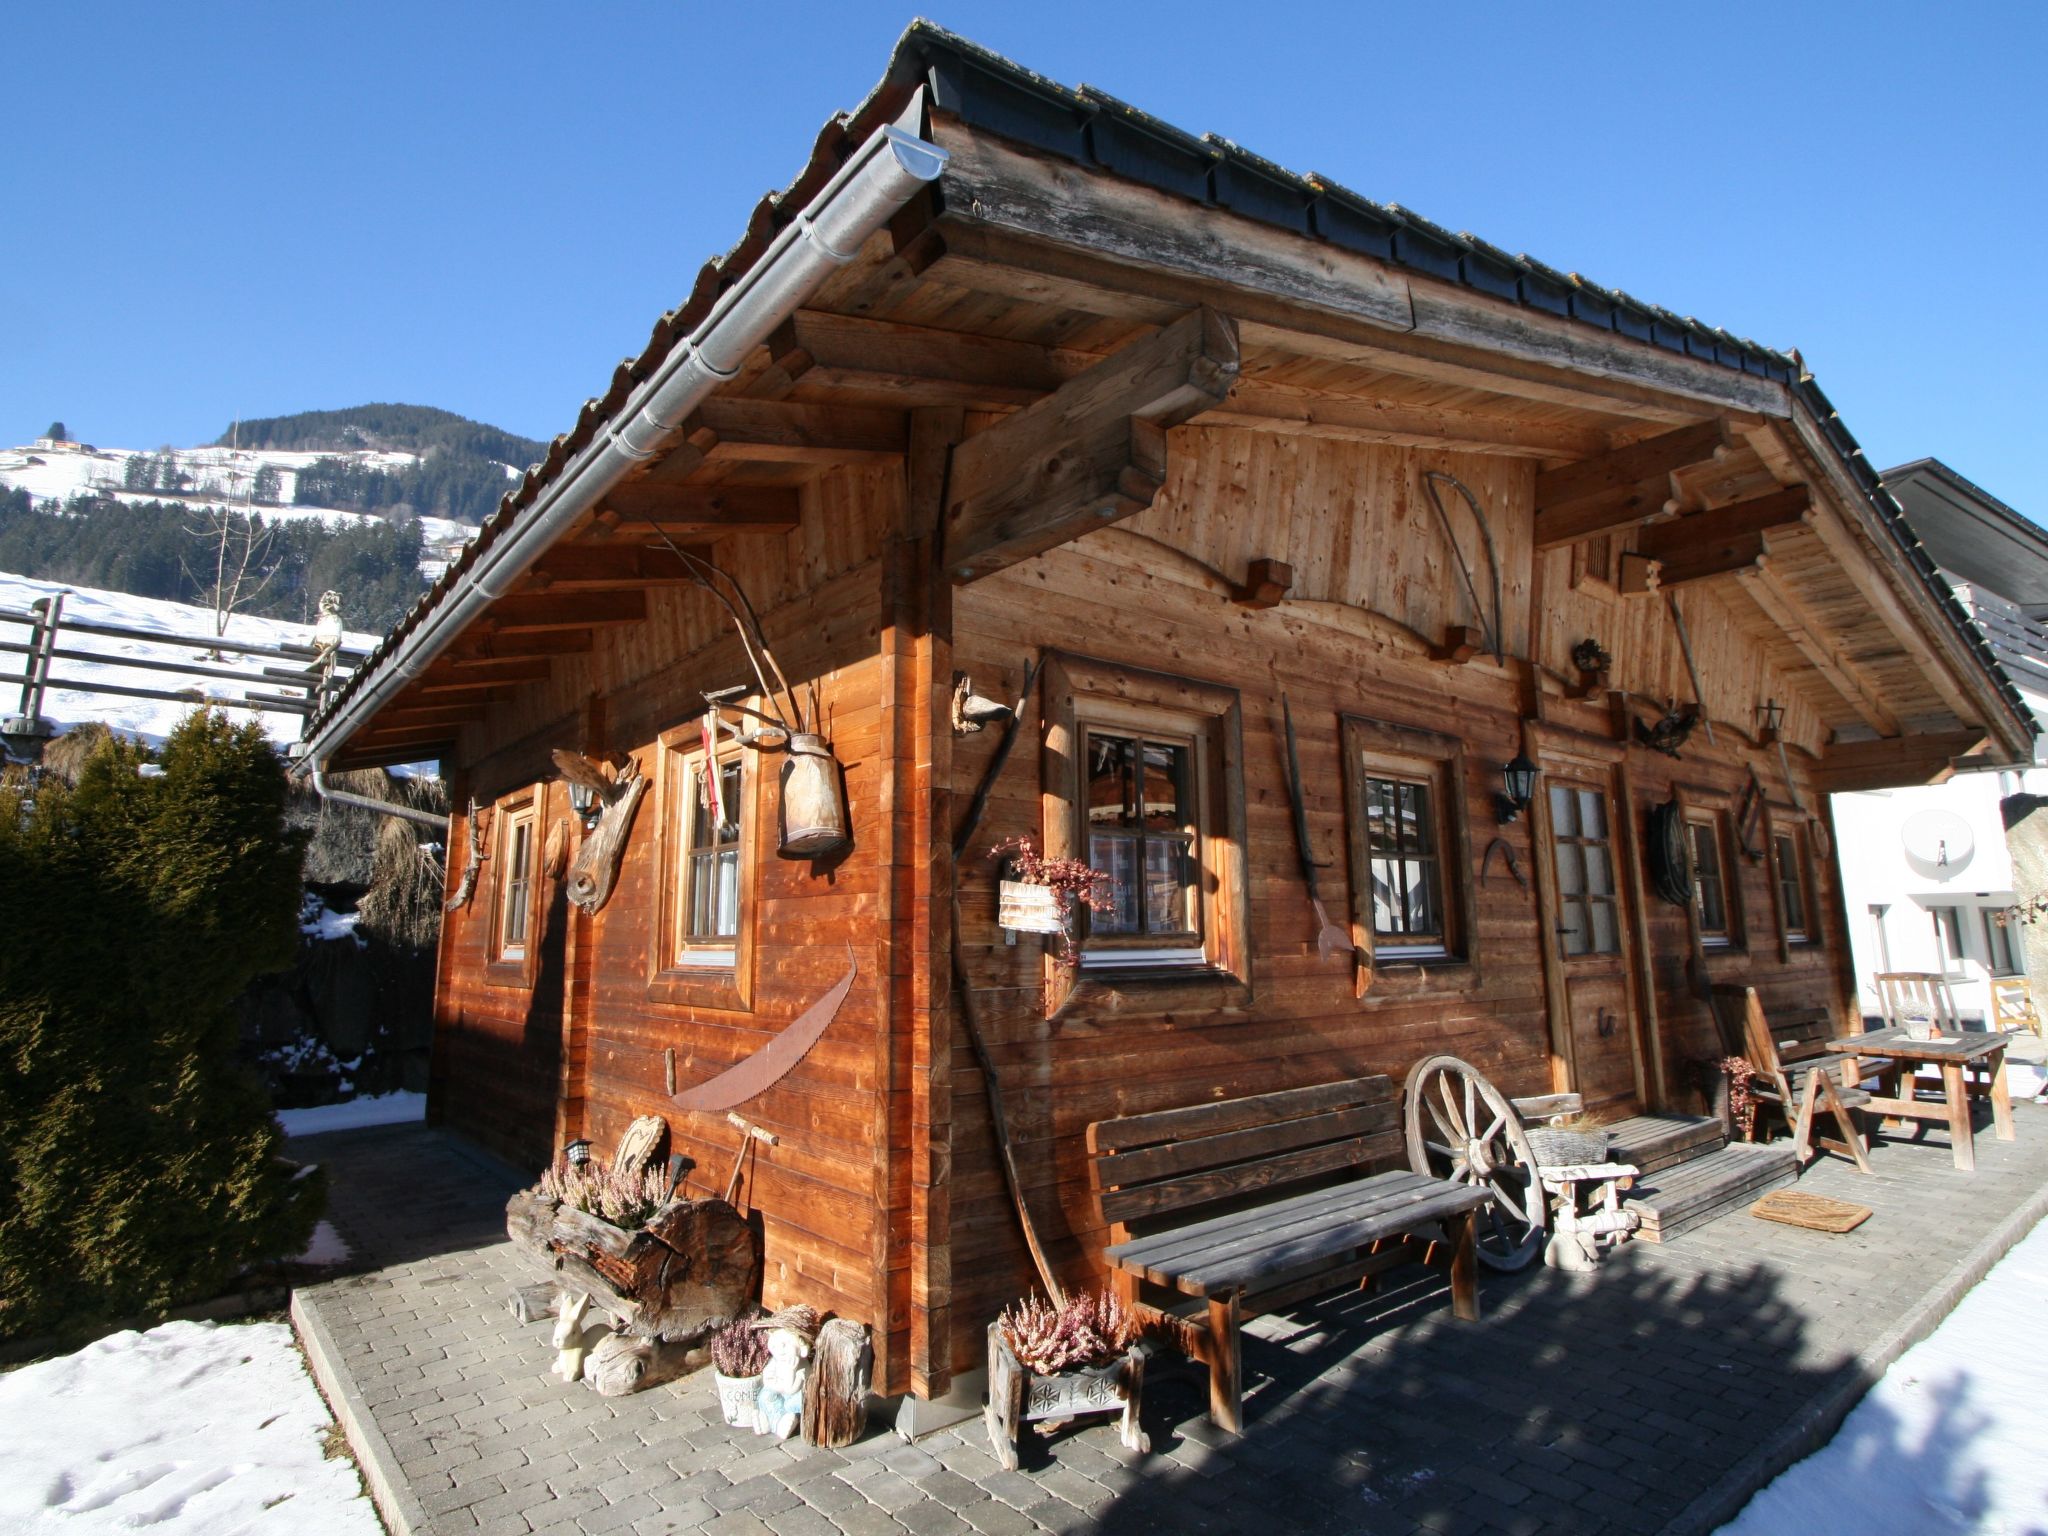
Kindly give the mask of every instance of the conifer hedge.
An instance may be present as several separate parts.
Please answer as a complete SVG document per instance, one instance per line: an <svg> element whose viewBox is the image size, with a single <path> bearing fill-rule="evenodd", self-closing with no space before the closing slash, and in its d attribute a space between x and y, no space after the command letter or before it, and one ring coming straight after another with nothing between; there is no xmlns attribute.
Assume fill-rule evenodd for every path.
<svg viewBox="0 0 2048 1536"><path fill-rule="evenodd" d="M0 1339L70 1331L214 1293L247 1264L301 1252L325 1198L318 1175L294 1181L265 1092L236 1060L236 1026L229 1004L253 976L290 965L296 945L301 839L285 829L286 777L263 732L206 710L187 717L163 746L159 773L143 777L144 750L110 738L68 784L54 774L0 784Z"/></svg>

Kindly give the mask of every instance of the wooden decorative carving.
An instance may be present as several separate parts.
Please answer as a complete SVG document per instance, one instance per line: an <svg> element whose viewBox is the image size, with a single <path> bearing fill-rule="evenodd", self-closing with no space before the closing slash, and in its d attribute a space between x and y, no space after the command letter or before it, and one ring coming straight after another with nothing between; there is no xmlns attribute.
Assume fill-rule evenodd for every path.
<svg viewBox="0 0 2048 1536"><path fill-rule="evenodd" d="M596 764L579 754L558 749L551 755L564 778L592 790L604 805L596 826L586 837L569 874L568 898L585 912L594 914L604 906L613 888L634 814L650 783L631 761L623 770Z"/></svg>
<svg viewBox="0 0 2048 1536"><path fill-rule="evenodd" d="M1234 587L1232 600L1246 607L1260 609L1273 607L1286 597L1293 584L1294 572L1288 563L1269 558L1258 558L1249 562L1246 578Z"/></svg>
<svg viewBox="0 0 2048 1536"><path fill-rule="evenodd" d="M566 866L569 837L567 818L557 817L551 823L543 846L542 869L549 878L559 878Z"/></svg>

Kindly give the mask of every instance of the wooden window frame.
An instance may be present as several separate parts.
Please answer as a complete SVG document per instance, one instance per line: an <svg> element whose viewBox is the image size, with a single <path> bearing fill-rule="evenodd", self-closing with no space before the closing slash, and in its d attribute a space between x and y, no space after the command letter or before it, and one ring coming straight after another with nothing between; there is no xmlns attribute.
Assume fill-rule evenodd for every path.
<svg viewBox="0 0 2048 1536"><path fill-rule="evenodd" d="M1699 922L1696 898L1685 907L1689 937L1695 953L1708 961L1732 955L1747 956L1753 930L1741 872L1740 851L1734 827L1734 792L1676 784L1673 791L1680 804L1681 818L1688 831L1687 858L1693 856L1689 830L1697 824L1711 827L1720 861L1721 882L1728 932L1726 940L1710 940Z"/></svg>
<svg viewBox="0 0 2048 1536"><path fill-rule="evenodd" d="M687 896L684 887L690 855L689 825L694 775L705 760L700 717L664 731L657 739L656 808L656 910L650 938L648 995L652 1001L705 1009L749 1012L753 1005L754 942L759 909L759 783L762 766L751 751L724 737L713 754L720 766L737 761L740 766L740 798L735 819L738 824L738 930L731 945L691 944L680 934Z"/></svg>
<svg viewBox="0 0 2048 1536"><path fill-rule="evenodd" d="M1777 807L1767 804L1763 833L1766 868L1770 886L1770 896L1777 929L1781 961L1789 961L1793 951L1821 947L1818 894L1813 872L1810 832L1796 820L1777 816ZM1784 902L1785 877L1780 852L1780 839L1790 840L1796 864L1792 873L1803 905L1802 923L1795 928L1789 921Z"/></svg>
<svg viewBox="0 0 2048 1536"><path fill-rule="evenodd" d="M492 985L530 988L537 974L545 910L542 898L547 881L543 856L546 786L534 784L502 797L493 804L491 906L488 922L486 978ZM505 929L510 904L511 854L516 831L523 827L528 831L528 851L523 940L517 949L507 948Z"/></svg>
<svg viewBox="0 0 2048 1536"><path fill-rule="evenodd" d="M1462 741L1445 733L1348 714L1340 717L1340 741L1343 757L1347 846L1350 871L1350 916L1355 940L1364 937L1375 957L1375 971L1391 981L1405 973L1419 978L1434 970L1456 969L1455 985L1466 988L1477 981L1478 963L1465 752ZM1371 875L1372 857L1365 802L1369 779L1426 783L1434 795L1438 871L1445 933L1440 948L1393 943L1375 932ZM1376 986L1367 998L1387 995Z"/></svg>
<svg viewBox="0 0 2048 1536"><path fill-rule="evenodd" d="M1050 953L1045 962L1047 1012L1056 1012L1073 995L1101 987L1123 992L1154 987L1169 992L1173 1007L1196 1005L1190 991L1206 986L1215 1006L1240 1005L1251 1000L1249 865L1246 850L1241 700L1237 691L1220 685L1056 651L1045 662L1041 683L1044 730L1041 778L1041 816L1047 857L1086 859L1088 840L1084 810L1085 772L1082 750L1088 729L1186 738L1195 748L1190 755L1191 798L1197 811L1197 897L1201 915L1199 955L1151 965L1129 957L1136 947L1120 944L1104 949L1085 937L1079 965L1069 974Z"/></svg>

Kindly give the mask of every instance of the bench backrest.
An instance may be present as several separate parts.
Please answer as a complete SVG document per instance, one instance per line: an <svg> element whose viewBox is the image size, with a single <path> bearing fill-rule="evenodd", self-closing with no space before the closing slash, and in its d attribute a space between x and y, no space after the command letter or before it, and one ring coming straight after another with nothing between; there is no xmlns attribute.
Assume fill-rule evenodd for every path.
<svg viewBox="0 0 2048 1536"><path fill-rule="evenodd" d="M1390 1078L1379 1075L1100 1121L1089 1126L1087 1138L1092 1173L1105 1221L1115 1228L1152 1218L1193 1219L1202 1209L1348 1172L1363 1173L1403 1151L1398 1094Z"/></svg>
<svg viewBox="0 0 2048 1536"><path fill-rule="evenodd" d="M1884 1016L1888 1025L1901 1028L1911 1022L1927 1021L1944 1033L1960 1031L1961 1025L1949 979L1944 973L1895 972L1876 974Z"/></svg>
<svg viewBox="0 0 2048 1536"><path fill-rule="evenodd" d="M1837 1037L1837 1026L1831 1011L1825 1008L1780 1008L1767 1017L1754 987L1719 983L1713 987L1715 1009L1723 1011L1724 1027L1739 1029L1744 1055L1759 1073L1782 1078L1788 1067L1815 1064L1837 1069L1844 1081L1854 1081L1854 1061L1825 1051L1826 1042Z"/></svg>

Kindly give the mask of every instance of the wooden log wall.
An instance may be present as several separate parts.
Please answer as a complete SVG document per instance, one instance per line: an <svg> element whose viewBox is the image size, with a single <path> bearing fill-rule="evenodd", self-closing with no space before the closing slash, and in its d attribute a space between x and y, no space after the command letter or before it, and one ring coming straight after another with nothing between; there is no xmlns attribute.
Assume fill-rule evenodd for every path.
<svg viewBox="0 0 2048 1536"><path fill-rule="evenodd" d="M1537 558L1530 543L1533 468L1501 459L1273 436L1230 428L1176 429L1168 483L1151 510L956 593L954 658L989 695L1009 696L1031 656L1048 647L1239 690L1242 703L1245 818L1251 874L1251 986L1248 999L1187 981L1083 982L1050 1019L1041 1005L1046 966L1036 942L1003 943L989 847L1008 836L1043 836L1039 753L1015 753L959 872L963 942L1035 1219L1070 1281L1099 1278L1102 1231L1089 1190L1082 1135L1093 1120L1373 1072L1401 1077L1422 1054L1446 1050L1471 1060L1511 1095L1549 1092L1554 1085L1530 818L1496 825L1500 766L1524 746L1523 718L1613 744L1621 720L1613 698L1567 699L1572 642L1594 632L1618 655L1610 683L1664 699L1691 697L1661 601L1568 580L1572 551ZM1346 805L1339 722L1345 714L1452 735L1463 742L1473 936L1471 964L1386 966L1363 999L1354 998L1350 965L1316 957L1316 924L1296 865L1278 700L1286 691L1297 727L1312 842L1332 913L1347 911ZM1032 1280L993 1155L981 1076L956 1026L953 1057L951 1338L958 1367L976 1359L985 1321ZM1821 943L1780 958L1767 864L1735 860L1729 874L1747 923L1747 948L1706 960L1706 981L1744 975L1772 997L1840 1001L1847 946L1827 863L1815 845ZM1457 475L1486 507L1500 562L1507 663L1432 659L1447 628L1478 623L1421 482L1430 468ZM1684 1063L1720 1053L1683 911L1648 897L1643 910L1669 1103L1696 1109ZM1733 799L1755 766L1781 823L1795 814L1770 751L1725 729L1712 749L1697 732L1679 761L1633 746L1625 753L1636 824L1679 783L1704 804ZM1799 707L1765 649L1711 602L1694 599L1688 617L1720 718L1743 715L1757 687ZM1263 609L1231 600L1254 560L1293 566L1288 597ZM954 746L955 800L978 782L992 742L970 736ZM1462 503L1445 496L1482 594L1490 584ZM1530 889L1519 887L1497 855L1485 881L1477 868L1496 835L1512 850ZM1794 712L1791 731L1816 729Z"/></svg>

